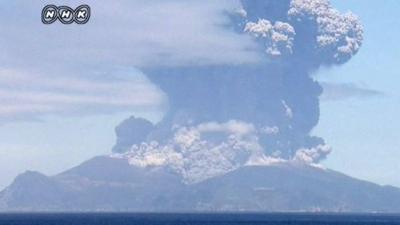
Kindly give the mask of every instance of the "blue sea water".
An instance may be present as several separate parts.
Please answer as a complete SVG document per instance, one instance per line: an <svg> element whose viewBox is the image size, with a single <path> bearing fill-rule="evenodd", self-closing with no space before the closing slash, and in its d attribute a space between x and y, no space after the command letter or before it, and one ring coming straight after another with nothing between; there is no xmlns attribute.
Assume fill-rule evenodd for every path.
<svg viewBox="0 0 400 225"><path fill-rule="evenodd" d="M169 214L155 213L151 214L147 213L138 214L126 213L53 213L49 214L45 213L26 213L22 214L14 213L8 214L0 214L0 225L95 225L400 225L400 215L378 214L286 214L282 213L276 214L198 214Z"/></svg>

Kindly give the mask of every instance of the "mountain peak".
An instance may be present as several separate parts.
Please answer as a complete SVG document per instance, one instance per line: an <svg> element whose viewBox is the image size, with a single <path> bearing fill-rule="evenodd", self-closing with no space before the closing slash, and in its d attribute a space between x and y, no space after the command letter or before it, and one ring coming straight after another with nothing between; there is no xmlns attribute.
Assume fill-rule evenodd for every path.
<svg viewBox="0 0 400 225"><path fill-rule="evenodd" d="M54 176L49 177L36 172L28 171L18 176L10 186L0 193L0 210L5 211L9 210L42 211L131 211L135 212L174 211L258 211L262 212L283 211L308 211L345 212L391 212L400 211L400 189L394 187L382 186L350 177L332 170L320 168L306 164L290 162L275 163L267 166L253 165L244 166L232 171L195 183L184 183L181 176L168 168L164 166L141 167L130 165L126 159L114 158L107 156L100 156L87 161L76 167Z"/></svg>

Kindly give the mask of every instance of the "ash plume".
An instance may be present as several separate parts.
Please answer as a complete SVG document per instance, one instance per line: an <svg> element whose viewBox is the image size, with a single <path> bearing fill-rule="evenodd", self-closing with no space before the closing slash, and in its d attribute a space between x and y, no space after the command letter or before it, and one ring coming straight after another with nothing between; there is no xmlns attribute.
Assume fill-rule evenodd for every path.
<svg viewBox="0 0 400 225"><path fill-rule="evenodd" d="M247 164L266 164L279 161L294 161L311 164L318 163L328 155L331 150L322 138L309 135L311 131L317 124L319 119L319 97L322 92L322 86L309 75L322 66L340 65L348 61L361 48L363 29L357 17L350 13L342 14L332 7L328 0L241 0L241 8L229 13L232 29L244 35L250 35L259 46L259 52L265 56L259 64L147 68L143 69L153 83L159 86L169 98L169 109L162 120L151 126L142 119L132 118L119 126L129 128L117 129L118 141L113 150L128 157L132 164L141 166L166 165L178 172L190 183L221 174Z"/></svg>

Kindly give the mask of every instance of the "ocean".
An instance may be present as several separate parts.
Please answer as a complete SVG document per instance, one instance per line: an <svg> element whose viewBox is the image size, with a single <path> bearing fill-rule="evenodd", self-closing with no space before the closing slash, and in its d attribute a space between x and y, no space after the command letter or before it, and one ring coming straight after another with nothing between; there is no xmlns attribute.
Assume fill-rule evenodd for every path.
<svg viewBox="0 0 400 225"><path fill-rule="evenodd" d="M0 225L400 225L400 215L388 214L288 214L284 213L270 214L253 213L239 214L235 213L219 214L214 213L210 214L201 214L197 213L193 214L181 213L177 214L167 213L26 213L22 214L18 213L11 213L7 214L0 214Z"/></svg>

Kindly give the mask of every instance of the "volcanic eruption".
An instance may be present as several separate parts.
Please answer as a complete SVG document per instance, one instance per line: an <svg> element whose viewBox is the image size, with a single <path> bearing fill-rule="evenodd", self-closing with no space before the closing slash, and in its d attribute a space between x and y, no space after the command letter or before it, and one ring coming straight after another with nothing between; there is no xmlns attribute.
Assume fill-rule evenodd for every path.
<svg viewBox="0 0 400 225"><path fill-rule="evenodd" d="M350 13L342 14L332 7L328 0L241 0L241 7L231 12L226 12L231 21L229 28L252 37L257 44L263 56L259 63L238 65L192 66L166 66L155 68L143 68L149 79L168 95L169 108L162 120L155 124L142 118L131 117L117 127L117 143L112 150L119 157L127 157L130 163L141 167L165 165L182 175L188 183L200 181L235 169L245 165L261 165L281 161L294 161L310 164L317 164L330 153L331 149L322 138L310 135L311 130L317 125L319 118L319 97L323 90L321 86L311 75L322 66L328 67L345 63L359 50L363 36L363 30L357 17Z"/></svg>

